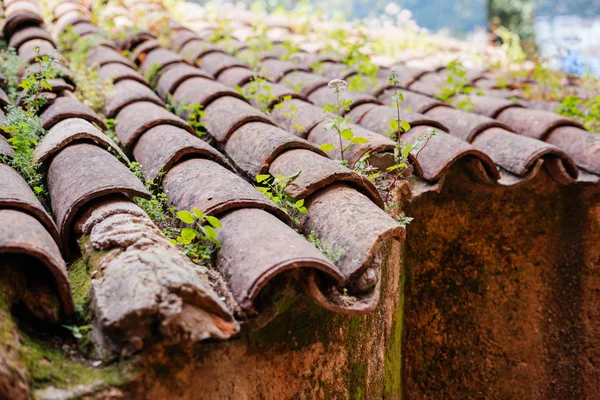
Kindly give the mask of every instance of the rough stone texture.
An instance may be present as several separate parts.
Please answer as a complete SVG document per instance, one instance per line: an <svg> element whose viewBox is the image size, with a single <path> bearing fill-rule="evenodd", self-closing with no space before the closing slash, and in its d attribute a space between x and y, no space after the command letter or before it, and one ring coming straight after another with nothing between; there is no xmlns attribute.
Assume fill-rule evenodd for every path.
<svg viewBox="0 0 600 400"><path fill-rule="evenodd" d="M497 119L508 126L513 130L523 135L531 137L540 140L545 140L552 130L564 126L570 126L584 129L580 124L568 118L552 112L514 107L505 109L497 116Z"/></svg>
<svg viewBox="0 0 600 400"><path fill-rule="evenodd" d="M414 200L407 210L408 215L415 217L407 231L405 332L403 342L403 393L410 398L500 398L556 399L594 398L598 392L600 379L598 336L600 332L598 298L599 277L598 272L600 229L599 197L597 188L571 185L564 187L543 174L512 190L499 187L475 185L458 169L448 175L440 193L429 192Z"/></svg>
<svg viewBox="0 0 600 400"><path fill-rule="evenodd" d="M546 141L551 144L558 147L571 156L578 166L596 174L600 174L600 135L596 135L578 128L569 126L563 126L555 129L548 135Z"/></svg>
<svg viewBox="0 0 600 400"><path fill-rule="evenodd" d="M91 289L92 305L94 313L94 340L106 351L129 353L136 352L153 343L160 342L170 345L202 341L208 339L226 339L238 332L239 326L210 285L206 268L193 263L163 237L160 231L147 216L134 215L128 211L122 213L114 212L114 205L108 204L112 211L92 227L88 238L80 241L83 254L87 257L90 268L94 272ZM79 225L86 225L86 221L80 220ZM104 207L106 203L99 203L97 207ZM93 217L93 213L85 217Z"/></svg>
<svg viewBox="0 0 600 400"><path fill-rule="evenodd" d="M141 361L138 378L127 386L127 395L132 398L149 400L169 398L181 399L248 398L267 398L286 399L309 398L399 399L401 386L400 343L402 332L402 277L403 269L400 257L400 243L388 240L385 244L386 253L382 263L381 302L372 313L362 316L350 316L329 312L313 304L306 298L292 294L298 278L293 275L283 282L279 281L262 290L277 293L286 288L273 312L270 322L256 326L242 336L224 343L206 343L193 354L160 347Z"/></svg>

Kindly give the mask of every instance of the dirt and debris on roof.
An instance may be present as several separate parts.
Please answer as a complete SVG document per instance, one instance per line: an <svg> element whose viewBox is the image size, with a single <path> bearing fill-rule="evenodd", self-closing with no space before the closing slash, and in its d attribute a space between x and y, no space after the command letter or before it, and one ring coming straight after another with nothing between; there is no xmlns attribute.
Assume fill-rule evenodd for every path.
<svg viewBox="0 0 600 400"><path fill-rule="evenodd" d="M145 388L105 378L133 359L123 378L148 365L170 365L169 351L206 354L206 361L172 369L192 375L221 357L232 365L260 366L252 351L257 335L278 325L297 342L304 319L325 318L309 331L338 349L317 377L339 387L334 392L353 395L353 384L341 384L335 368L359 370L369 394L395 399L413 383L400 372L416 370L412 361L402 359L403 338L403 324L419 320L408 307L404 320L405 263L419 259L420 243L411 242L410 232L428 223L422 204L435 216L463 189L464 205L481 194L480 202L517 202L555 192L585 199L585 211L597 205L600 170L600 136L588 131L582 123L554 112L548 102L529 99L521 83L506 72L473 62L467 69L454 60L471 56L464 42L436 39L433 51L408 50L383 56L364 31L347 29L341 39L324 39L319 32L345 28L281 15L256 14L240 8L223 8L214 16L198 5L119 1L100 4L72 1L5 0L3 39L16 53L6 52L1 86L0 179L0 286L13 284L16 290L1 290L6 309L20 309L18 315L0 314L11 334L23 335L22 354L31 354L32 345L65 352L63 361L35 359L8 351L1 361L16 373L0 374L0 389L13 398L28 398L30 387L42 398L72 398L88 395L159 396L171 386L158 381ZM293 354L274 346L264 350L283 379L269 388L250 389L252 377L239 390L289 398L301 393L281 383L289 378L277 357L291 357L293 374L322 362L321 348ZM75 363L92 375L60 381L39 376L38 363ZM218 372L205 397L233 395ZM338 48L342 41L357 52L352 60ZM152 381L156 369L139 374L138 382ZM349 339L358 340L356 355L346 354ZM311 396L324 396L323 387L303 389ZM195 398L194 388L172 398ZM425 221L409 226L412 211ZM56 335L35 332L40 323ZM569 80L567 90L578 91L577 80ZM438 251L421 243L423 250L437 256ZM359 359L368 358L370 368L363 367ZM341 368L344 357L353 360Z"/></svg>

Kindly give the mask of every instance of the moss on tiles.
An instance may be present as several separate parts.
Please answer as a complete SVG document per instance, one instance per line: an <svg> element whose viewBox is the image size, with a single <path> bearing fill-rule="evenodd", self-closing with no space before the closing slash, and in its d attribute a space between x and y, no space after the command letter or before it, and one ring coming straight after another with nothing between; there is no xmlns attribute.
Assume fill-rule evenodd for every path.
<svg viewBox="0 0 600 400"><path fill-rule="evenodd" d="M82 309L87 309L89 302L89 291L91 284L91 276L88 270L87 264L82 257L70 267L68 272L69 280L71 287L73 299L78 312Z"/></svg>
<svg viewBox="0 0 600 400"><path fill-rule="evenodd" d="M37 389L51 386L59 388L66 388L81 385L90 385L98 382L102 382L112 386L119 386L126 382L132 373L127 362L121 362L97 368L89 364L72 359L62 350L34 340L24 334L22 340L23 345L21 352L30 376L30 384L32 388Z"/></svg>

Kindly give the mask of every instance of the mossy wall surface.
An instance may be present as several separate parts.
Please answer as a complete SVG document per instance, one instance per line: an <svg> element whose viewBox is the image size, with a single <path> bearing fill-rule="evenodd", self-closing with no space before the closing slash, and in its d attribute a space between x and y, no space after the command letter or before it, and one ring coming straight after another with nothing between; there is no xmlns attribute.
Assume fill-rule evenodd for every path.
<svg viewBox="0 0 600 400"><path fill-rule="evenodd" d="M590 188L558 185L545 175L520 187L504 189L474 184L458 172L447 177L441 193L428 193L411 203L408 214L415 218L408 230L406 246L405 334L403 340L404 393L406 398L527 398L532 399L563 398L594 398L600 390L600 340L599 298L597 294L600 287L600 206L598 192Z"/></svg>
<svg viewBox="0 0 600 400"><path fill-rule="evenodd" d="M381 302L374 312L365 316L347 316L330 312L315 305L303 295L281 298L277 305L280 313L262 328L248 329L239 337L229 341L198 344L195 349L181 350L157 347L143 358L139 377L126 388L134 398L160 399L267 398L285 399L312 398L366 399L380 398L400 399L400 345L402 325L400 286L401 281L400 242L389 242L389 257L383 265Z"/></svg>

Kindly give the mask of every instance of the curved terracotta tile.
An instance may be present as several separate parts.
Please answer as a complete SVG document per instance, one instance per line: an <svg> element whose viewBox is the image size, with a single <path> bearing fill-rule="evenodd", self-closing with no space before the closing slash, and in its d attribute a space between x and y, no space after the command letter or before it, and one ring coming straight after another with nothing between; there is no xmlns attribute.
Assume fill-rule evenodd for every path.
<svg viewBox="0 0 600 400"><path fill-rule="evenodd" d="M41 114L40 118L45 131L50 129L59 122L71 118L80 118L86 120L99 126L102 130L106 130L107 128L103 120L98 117L96 113L77 99L73 97L60 97Z"/></svg>
<svg viewBox="0 0 600 400"><path fill-rule="evenodd" d="M483 151L491 157L497 165L508 171L517 175L523 177L530 173L540 159L558 158L562 163L569 179L573 182L577 179L577 167L571 158L565 153L556 147L537 140L513 133L500 128L489 128L479 134L473 141L473 146Z"/></svg>
<svg viewBox="0 0 600 400"><path fill-rule="evenodd" d="M503 111L508 108L515 107L522 108L522 105L511 100L499 97L471 95L459 95L454 99L454 103L456 104L467 99L470 99L473 105L469 112L482 115L491 118L495 118Z"/></svg>
<svg viewBox="0 0 600 400"><path fill-rule="evenodd" d="M406 87L412 91L432 97L436 97L446 85L446 78L436 73L429 73L422 76L417 80Z"/></svg>
<svg viewBox="0 0 600 400"><path fill-rule="evenodd" d="M441 122L449 129L449 133L467 142L471 143L477 135L487 129L494 127L502 128L508 131L512 130L500 121L480 115L474 114L447 107L435 107L424 114Z"/></svg>
<svg viewBox="0 0 600 400"><path fill-rule="evenodd" d="M33 216L41 223L58 244L59 242L59 237L57 228L52 218L46 211L34 194L25 180L21 177L17 171L5 164L0 164L0 208L6 208L17 209Z"/></svg>
<svg viewBox="0 0 600 400"><path fill-rule="evenodd" d="M162 107L150 102L141 101L129 105L121 110L117 115L115 119L116 123L115 128L115 132L122 144L128 148L133 148L138 139L149 129L158 125L173 125L183 129L190 133L195 135L194 129L181 118Z"/></svg>
<svg viewBox="0 0 600 400"><path fill-rule="evenodd" d="M88 53L88 66L96 65L99 67L111 63L119 63L130 67L135 69L135 67L127 58L117 51L104 45L101 45L92 49Z"/></svg>
<svg viewBox="0 0 600 400"><path fill-rule="evenodd" d="M328 118L321 108L301 99L293 99L285 103L279 108L275 108L271 110L270 117L277 125L299 137L306 138L311 130L318 124Z"/></svg>
<svg viewBox="0 0 600 400"><path fill-rule="evenodd" d="M225 157L203 140L193 135L181 128L171 125L159 125L148 130L145 134L141 136L134 148L133 153L136 160L140 163L142 171L146 180L157 178L161 171L166 173L175 165L182 160L193 157L196 158L205 158L216 162L229 169L232 169Z"/></svg>
<svg viewBox="0 0 600 400"><path fill-rule="evenodd" d="M185 104L198 104L206 107L215 100L224 96L237 98L243 101L247 101L239 93L220 83L209 79L197 77L186 79L186 80L179 85L173 94L174 103L178 105ZM183 116L187 119L187 114Z"/></svg>
<svg viewBox="0 0 600 400"><path fill-rule="evenodd" d="M519 104L527 108L547 111L554 112L561 106L560 102L556 101L532 100L527 100L519 99Z"/></svg>
<svg viewBox="0 0 600 400"><path fill-rule="evenodd" d="M286 222L290 221L287 214L251 185L239 176L219 164L207 159L194 158L177 164L164 176L163 187L168 196L171 203L180 210L192 211L197 208L206 214L218 216L230 211L242 208L256 208L263 209L276 216Z"/></svg>
<svg viewBox="0 0 600 400"><path fill-rule="evenodd" d="M113 95L105 102L103 111L106 116L110 118L114 117L126 106L139 102L151 102L164 107L164 102L148 87L134 80L122 80L114 85Z"/></svg>
<svg viewBox="0 0 600 400"><path fill-rule="evenodd" d="M234 67L247 66L237 58L230 55L226 53L218 52L211 52L197 59L197 64L200 66L216 78L218 78L219 74L228 69Z"/></svg>
<svg viewBox="0 0 600 400"><path fill-rule="evenodd" d="M36 58L46 56L61 60L62 57L52 42L42 39L30 39L22 44L17 50L19 57L23 59L26 63L33 63ZM39 48L39 53L34 52L36 48Z"/></svg>
<svg viewBox="0 0 600 400"><path fill-rule="evenodd" d="M138 65L142 63L145 59L148 53L156 49L160 48L160 42L156 39L149 39L142 42L138 45L135 48L131 53L129 57Z"/></svg>
<svg viewBox="0 0 600 400"><path fill-rule="evenodd" d="M28 12L41 15L41 11L40 7L38 3L22 0L24 1L13 1L6 4L4 8L4 15L8 18L14 15L21 13L26 13Z"/></svg>
<svg viewBox="0 0 600 400"><path fill-rule="evenodd" d="M325 155L322 151L310 143L293 135L278 127L260 122L250 122L237 129L230 137L225 146L225 152L230 157L240 170L244 172L253 180L257 175L267 173L270 165L275 158L283 152L292 149L306 149L317 153L324 157Z"/></svg>
<svg viewBox="0 0 600 400"><path fill-rule="evenodd" d="M323 62L319 68L318 74L330 80L335 79L341 79L346 80L351 76L356 74L357 70L354 68L349 68L346 64L342 63L332 62Z"/></svg>
<svg viewBox="0 0 600 400"><path fill-rule="evenodd" d="M405 238L405 230L386 213L374 204L364 195L345 185L332 185L314 195L307 201L308 217L303 220L303 228L307 231L314 230L316 235L320 240L328 242L334 251L343 249L340 260L335 264L345 277L344 286L348 288L348 294L356 298L356 304L348 306L347 312L358 314L370 312L376 307L379 296L381 274L386 252L391 240L403 242ZM330 298L323 306L344 312L343 304L333 302ZM364 273L369 275L368 285L359 283ZM327 292L321 289L321 293Z"/></svg>
<svg viewBox="0 0 600 400"><path fill-rule="evenodd" d="M395 142L385 136L366 129L360 126L348 123L347 127L353 131L355 137L367 139L368 143L352 144L342 138L343 146L348 146L344 153L344 158L348 163L349 167L353 168L356 162L368 152L375 158L386 158L381 160L384 164L382 165L383 169L393 165L393 151L395 147ZM332 159L341 161L341 154L338 134L334 129L326 130L325 126L329 121L323 121L312 129L308 136L307 140L318 145L333 143L335 148L327 152L328 157ZM387 155L381 153L388 153Z"/></svg>
<svg viewBox="0 0 600 400"><path fill-rule="evenodd" d="M600 175L600 135L594 134L579 128L571 126L562 126L552 130L546 138L546 142L561 149L569 155L575 162L578 166L597 175Z"/></svg>
<svg viewBox="0 0 600 400"><path fill-rule="evenodd" d="M195 64L197 60L210 53L216 52L219 53L224 53L223 49L216 45L212 43L206 42L199 40L191 40L186 43L178 52L184 59L191 63Z"/></svg>
<svg viewBox="0 0 600 400"><path fill-rule="evenodd" d="M498 120L509 126L515 131L523 135L531 137L535 139L545 140L552 130L562 126L570 126L584 129L580 124L570 119L555 113L551 112L521 108L509 108L502 111L497 117Z"/></svg>
<svg viewBox="0 0 600 400"><path fill-rule="evenodd" d="M389 122L398 118L398 110L390 106L373 106L363 105L358 108L357 112L353 111L357 109L351 110L347 115L352 121L359 124L365 128L384 135L386 135L390 132ZM426 125L444 131L448 131L445 125L438 121L426 115L413 112L407 112L401 109L400 112L400 119L408 122L413 127L421 125Z"/></svg>
<svg viewBox="0 0 600 400"><path fill-rule="evenodd" d="M272 121L263 113L238 98L229 96L217 98L205 108L204 122L207 130L218 142L226 142L231 135L244 124L251 122L261 122L272 125Z"/></svg>
<svg viewBox="0 0 600 400"><path fill-rule="evenodd" d="M5 209L0 211L0 253L18 253L28 255L42 262L52 274L55 280L56 289L61 302L62 312L66 316L72 315L75 309L67 276L66 266L61 256L58 246L39 221L29 215L16 210Z"/></svg>
<svg viewBox="0 0 600 400"><path fill-rule="evenodd" d="M168 66L179 63L183 63L183 59L176 53L170 50L165 49L161 48L157 48L147 53L140 67L141 72L145 75L153 70L154 66L158 66L159 71L163 69Z"/></svg>
<svg viewBox="0 0 600 400"><path fill-rule="evenodd" d="M21 26L31 26L42 25L44 21L39 13L27 12L19 12L5 19L5 23L3 29L3 35L5 39L9 39Z"/></svg>
<svg viewBox="0 0 600 400"><path fill-rule="evenodd" d="M90 18L78 12L67 12L55 21L50 29L54 38L60 39L61 35L66 32L67 28L71 26L75 27L74 26L80 23L86 23L90 22Z"/></svg>
<svg viewBox="0 0 600 400"><path fill-rule="evenodd" d="M90 17L92 16L90 11L87 7L80 3L72 2L60 2L55 6L53 13L55 20L61 17L65 14L72 11L77 11L83 15L86 15Z"/></svg>
<svg viewBox="0 0 600 400"><path fill-rule="evenodd" d="M136 81L148 86L149 84L145 77L138 72L132 68L127 66L120 63L110 63L106 64L99 68L98 73L98 77L103 81L108 81L114 83L124 80L128 79Z"/></svg>
<svg viewBox="0 0 600 400"><path fill-rule="evenodd" d="M467 160L472 162L467 164L477 163L482 167L473 172L478 173L480 179L477 180L487 183L493 183L501 178L494 163L488 155L466 142L432 126L423 125L419 125L412 128L406 133L402 134L402 140L406 143L413 143L419 138L423 137L431 130L436 130L436 134L430 138L428 142L418 153L417 160L422 171L423 178L431 182L436 182L445 174L447 170L457 162Z"/></svg>
<svg viewBox="0 0 600 400"><path fill-rule="evenodd" d="M336 182L344 182L354 187L371 199L374 203L383 209L383 202L376 188L370 180L343 166L338 162L322 156L312 151L301 149L293 149L285 152L279 155L271 164L269 168L269 173L274 176L278 174L285 176L291 176L301 171L299 175L286 189L286 193L291 196L298 199L305 198L324 188Z"/></svg>
<svg viewBox="0 0 600 400"><path fill-rule="evenodd" d="M328 104L335 104L337 100L334 91L326 86L323 86L313 91L311 94L307 96L308 100L317 105L322 107ZM340 94L340 99L347 100L352 100L352 105L350 105L350 111L353 108L363 104L382 104L379 100L370 95L352 91L345 91Z"/></svg>
<svg viewBox="0 0 600 400"><path fill-rule="evenodd" d="M137 46L146 41L156 39L156 35L150 31L142 29L143 30L138 30L122 38L117 40L117 45L118 43L119 48L132 51L136 49Z"/></svg>
<svg viewBox="0 0 600 400"><path fill-rule="evenodd" d="M265 74L268 79L274 82L279 82L285 75L294 71L302 71L307 73L311 72L309 68L302 67L297 64L293 63L293 62L275 59L270 59L262 61L261 66Z"/></svg>
<svg viewBox="0 0 600 400"><path fill-rule="evenodd" d="M184 63L181 63L173 66L167 70L160 74L160 76L157 82L157 86L156 90L161 98L166 101L169 94L173 94L179 86L182 83L188 79L195 77L210 79L213 79L209 74L202 70Z"/></svg>
<svg viewBox="0 0 600 400"><path fill-rule="evenodd" d="M279 82L287 86L292 88L297 92L306 97L307 97L314 91L325 86L330 82L328 80L312 73L297 70L290 72L282 77Z"/></svg>
<svg viewBox="0 0 600 400"><path fill-rule="evenodd" d="M110 195L124 195L130 197L138 196L149 199L150 195L140 180L125 166L107 151L97 146L89 144L74 144L65 148L53 157L48 169L47 177L48 187L54 213L65 253L69 252L72 223L78 211L84 208L87 203L97 198Z"/></svg>
<svg viewBox="0 0 600 400"><path fill-rule="evenodd" d="M88 22L82 22L73 26L73 31L76 35L80 37L84 37L93 34L102 34L102 32L100 28L93 24Z"/></svg>
<svg viewBox="0 0 600 400"><path fill-rule="evenodd" d="M41 27L37 26L31 26L19 30L12 35L8 43L8 46L17 49L23 44L28 41L34 39L42 39L51 43L54 44L54 40L50 34L47 30Z"/></svg>
<svg viewBox="0 0 600 400"><path fill-rule="evenodd" d="M218 81L226 85L231 87L242 86L254 79L255 73L250 69L246 67L234 67L226 70L222 72L219 76Z"/></svg>
<svg viewBox="0 0 600 400"><path fill-rule="evenodd" d="M51 88L50 90L54 93L59 93L66 90L69 91L74 91L75 87L64 79L60 78L56 78L52 79L48 79L47 82L50 84Z"/></svg>
<svg viewBox="0 0 600 400"><path fill-rule="evenodd" d="M41 140L34 151L32 158L33 162L38 163L44 162L67 146L75 142L93 142L101 147L114 152L118 155L125 164L130 163L127 157L122 151L110 138L100 131L89 122L83 119L77 118L68 118L54 125Z"/></svg>
<svg viewBox="0 0 600 400"><path fill-rule="evenodd" d="M252 309L254 301L262 289L271 279L285 271L299 268L322 271L331 280L340 282L343 278L337 268L331 264L323 254L292 229L271 215L261 210L253 209L243 209L231 212L221 217L222 229L217 230L217 236L222 246L217 253L216 266L227 281L234 297L242 309L247 310Z"/></svg>
<svg viewBox="0 0 600 400"><path fill-rule="evenodd" d="M7 141L4 136L0 135L0 156L6 156L11 157L14 155L14 151L10 145Z"/></svg>
<svg viewBox="0 0 600 400"><path fill-rule="evenodd" d="M182 48L188 43L194 40L202 41L197 34L192 31L188 30L177 30L171 34L171 46L173 50L177 52L181 52Z"/></svg>

